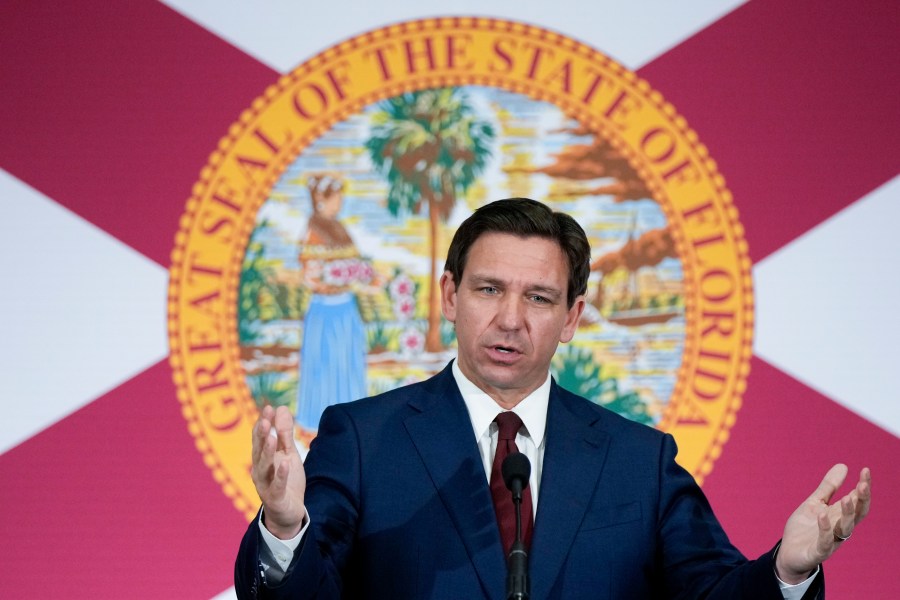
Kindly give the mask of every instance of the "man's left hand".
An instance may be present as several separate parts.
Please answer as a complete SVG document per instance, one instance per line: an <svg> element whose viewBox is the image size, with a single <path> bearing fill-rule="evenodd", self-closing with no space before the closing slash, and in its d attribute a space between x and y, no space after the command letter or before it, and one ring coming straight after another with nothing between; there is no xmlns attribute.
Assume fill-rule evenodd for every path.
<svg viewBox="0 0 900 600"><path fill-rule="evenodd" d="M830 506L831 498L844 482L848 472L847 465L837 464L830 469L813 494L803 502L789 518L785 527L782 542L776 558L776 571L781 580L791 585L806 580L815 568L834 553L852 534L856 525L868 514L871 500L871 476L869 468L862 468L858 482L852 491Z"/></svg>

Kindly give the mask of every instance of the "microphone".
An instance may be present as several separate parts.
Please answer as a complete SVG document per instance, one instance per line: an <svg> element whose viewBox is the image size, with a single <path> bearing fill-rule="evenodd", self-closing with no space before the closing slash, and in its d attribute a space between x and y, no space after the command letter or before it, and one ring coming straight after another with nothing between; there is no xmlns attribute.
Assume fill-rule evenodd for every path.
<svg viewBox="0 0 900 600"><path fill-rule="evenodd" d="M501 466L501 473L506 487L512 492L514 502L521 501L522 493L529 483L531 467L530 462L526 456L520 452L512 452L506 457Z"/></svg>
<svg viewBox="0 0 900 600"><path fill-rule="evenodd" d="M528 555L522 540L522 516L521 512L522 494L529 484L531 467L530 462L526 456L520 452L513 452L506 457L501 466L501 473L506 487L511 491L516 514L516 534L508 556L507 600L528 600L530 596L530 584L528 570Z"/></svg>

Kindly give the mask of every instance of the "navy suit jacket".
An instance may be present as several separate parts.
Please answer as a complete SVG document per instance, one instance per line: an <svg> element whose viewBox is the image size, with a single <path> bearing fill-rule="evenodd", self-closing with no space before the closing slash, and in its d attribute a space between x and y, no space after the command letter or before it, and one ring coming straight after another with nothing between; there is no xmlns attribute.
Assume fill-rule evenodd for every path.
<svg viewBox="0 0 900 600"><path fill-rule="evenodd" d="M488 483L465 405L449 366L430 380L363 400L329 407L322 416L319 432L306 459L307 487L305 502L312 521L284 580L277 586L267 585L260 574L260 535L254 519L242 541L234 571L238 598L429 598L502 600L505 596L506 565ZM773 551L750 562L730 543L693 477L675 463L676 446L672 436L629 421L552 383L550 391L542 481L530 553L531 597L536 600L618 599L783 599L773 572ZM823 598L824 587L821 574L804 598Z"/></svg>

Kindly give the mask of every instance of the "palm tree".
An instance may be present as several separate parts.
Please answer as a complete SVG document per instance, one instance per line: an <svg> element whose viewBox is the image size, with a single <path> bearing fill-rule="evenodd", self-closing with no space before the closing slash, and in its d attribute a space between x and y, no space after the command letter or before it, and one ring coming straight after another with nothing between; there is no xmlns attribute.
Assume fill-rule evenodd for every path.
<svg viewBox="0 0 900 600"><path fill-rule="evenodd" d="M442 348L440 337L440 305L437 279L438 271L439 226L451 213L459 196L464 194L483 170L490 155L490 146L494 138L494 131L490 124L478 119L463 93L456 88L438 88L405 93L382 102L374 116L371 135L366 145L374 165L386 176L389 186L387 209L395 216L405 213L420 214L427 205L430 227L431 277L429 289L428 327L425 343L425 351L436 352Z"/></svg>

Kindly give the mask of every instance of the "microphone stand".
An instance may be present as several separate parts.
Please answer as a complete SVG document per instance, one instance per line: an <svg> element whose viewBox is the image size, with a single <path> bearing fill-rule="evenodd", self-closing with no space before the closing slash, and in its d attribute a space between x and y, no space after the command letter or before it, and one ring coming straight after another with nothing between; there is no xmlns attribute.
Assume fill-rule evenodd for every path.
<svg viewBox="0 0 900 600"><path fill-rule="evenodd" d="M530 585L528 569L528 555L522 537L522 516L521 512L522 494L522 489L521 481L517 479L513 483L512 498L515 506L516 524L516 535L508 556L507 596L507 600L530 600Z"/></svg>

